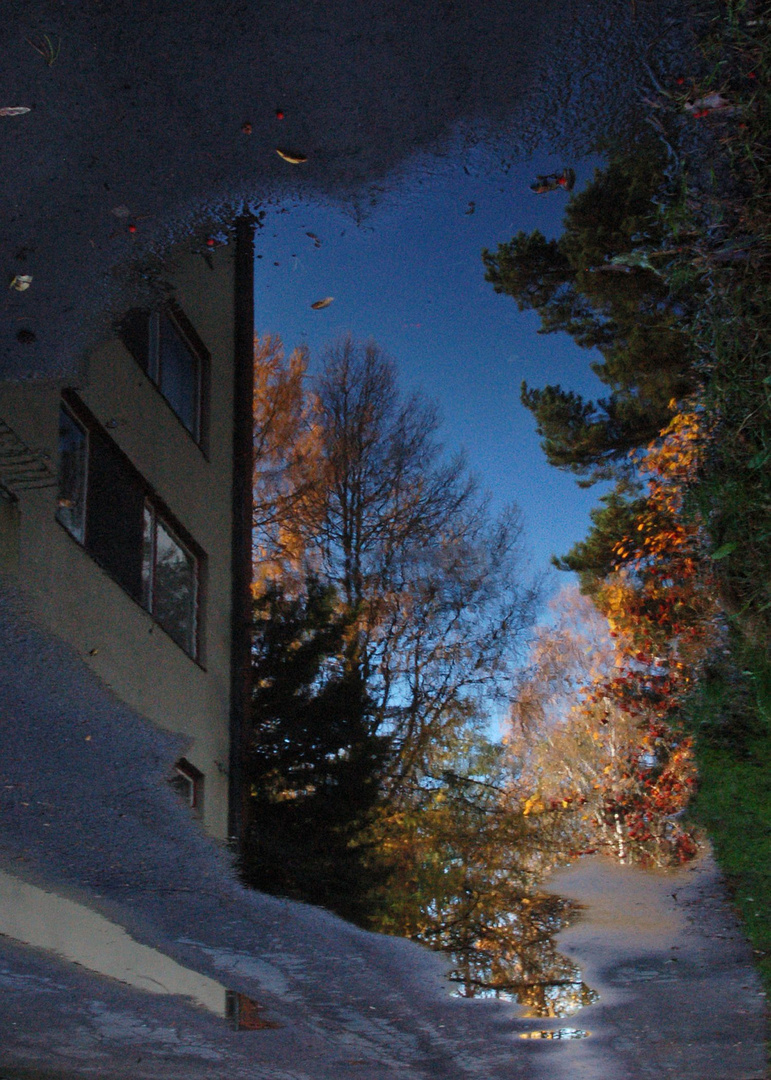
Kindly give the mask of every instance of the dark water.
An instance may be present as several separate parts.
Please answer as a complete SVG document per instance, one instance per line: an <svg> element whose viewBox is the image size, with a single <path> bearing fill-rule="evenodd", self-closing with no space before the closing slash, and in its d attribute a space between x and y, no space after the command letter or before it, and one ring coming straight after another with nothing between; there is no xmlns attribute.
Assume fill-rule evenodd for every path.
<svg viewBox="0 0 771 1080"><path fill-rule="evenodd" d="M361 211L380 191L398 189L399 173L420 150L450 157L460 163L479 142L497 147L501 167L539 147L586 153L609 135L638 122L645 61L655 52L656 64L673 64L687 41L685 5L673 0L573 0L511 3L507 0L444 0L429 19L420 0L401 0L385 5L339 0L321 7L286 0L268 5L225 0L103 2L92 0L77 5L13 0L6 8L0 31L5 70L3 106L24 106L30 112L2 120L0 249L8 277L31 274L34 286L22 293L10 290L0 336L0 372L14 378L71 372L111 316L146 287L149 264L171 239L194 232L202 242L213 223L290 194L331 199ZM308 157L301 167L288 164L274 152L281 147Z"/></svg>

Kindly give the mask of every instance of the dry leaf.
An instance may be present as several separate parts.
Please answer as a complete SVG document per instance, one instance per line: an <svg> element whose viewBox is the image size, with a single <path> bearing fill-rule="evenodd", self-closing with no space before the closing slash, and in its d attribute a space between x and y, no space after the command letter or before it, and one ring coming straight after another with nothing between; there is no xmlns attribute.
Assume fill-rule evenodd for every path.
<svg viewBox="0 0 771 1080"><path fill-rule="evenodd" d="M292 164L299 164L307 161L307 156L298 153L286 151L276 148L276 153L284 160Z"/></svg>
<svg viewBox="0 0 771 1080"><path fill-rule="evenodd" d="M0 108L0 116L15 116L27 113L32 110L28 107L23 107L19 106L17 107L4 107Z"/></svg>
<svg viewBox="0 0 771 1080"><path fill-rule="evenodd" d="M330 305L333 301L335 297L326 297L311 304L311 308L315 310L322 309Z"/></svg>
<svg viewBox="0 0 771 1080"><path fill-rule="evenodd" d="M24 291L29 288L32 282L32 275L18 275L13 277L10 283L10 287L18 291Z"/></svg>

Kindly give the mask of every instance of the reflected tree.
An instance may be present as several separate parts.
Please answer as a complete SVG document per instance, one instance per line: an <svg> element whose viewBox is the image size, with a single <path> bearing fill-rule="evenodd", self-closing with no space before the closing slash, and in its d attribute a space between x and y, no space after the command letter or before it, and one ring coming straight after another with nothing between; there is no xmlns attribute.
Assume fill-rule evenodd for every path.
<svg viewBox="0 0 771 1080"><path fill-rule="evenodd" d="M683 321L697 302L692 289L680 289L660 272L678 255L654 200L666 182L663 152L659 142L643 137L631 152L617 155L580 194L573 195L566 210L563 233L558 240L548 240L539 232L519 234L493 252L483 251L487 279L497 292L512 296L520 310L536 310L541 318L540 333L567 332L580 347L597 349L603 358L590 366L611 393L596 403L556 384L537 389L522 385L522 402L534 415L549 464L577 473L584 485L630 472L627 454L656 438L672 417L671 401L687 395L696 388L695 358Z"/></svg>
<svg viewBox="0 0 771 1080"><path fill-rule="evenodd" d="M361 923L371 915L373 887L383 876L365 831L380 797L380 784L389 747L388 740L374 732L371 704L358 672L344 664L348 620L335 611L335 591L310 577L301 597L286 596L276 583L268 587L255 605L252 706L254 721L243 772L248 788L248 821L240 862L244 881L259 889L325 906Z"/></svg>

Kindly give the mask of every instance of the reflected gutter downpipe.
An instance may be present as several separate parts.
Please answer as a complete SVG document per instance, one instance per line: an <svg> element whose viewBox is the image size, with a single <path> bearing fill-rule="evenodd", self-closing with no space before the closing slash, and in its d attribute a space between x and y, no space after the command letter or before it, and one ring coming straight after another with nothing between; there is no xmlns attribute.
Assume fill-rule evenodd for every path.
<svg viewBox="0 0 771 1080"><path fill-rule="evenodd" d="M253 444L254 322L254 241L255 219L248 213L235 219L234 361L232 517L231 672L228 807L228 836L230 846L238 853L243 834L245 801L243 787L243 758L250 700L251 650L252 508Z"/></svg>

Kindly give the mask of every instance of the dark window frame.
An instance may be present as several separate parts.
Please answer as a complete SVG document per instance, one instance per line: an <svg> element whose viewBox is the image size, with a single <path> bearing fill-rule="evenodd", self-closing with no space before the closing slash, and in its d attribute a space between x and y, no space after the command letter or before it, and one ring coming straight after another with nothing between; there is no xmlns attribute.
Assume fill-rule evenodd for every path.
<svg viewBox="0 0 771 1080"><path fill-rule="evenodd" d="M137 308L128 312L115 328L123 343L156 391L161 397L188 435L193 440L208 461L209 453L210 410L211 392L211 354L176 299L167 299L161 307L153 309ZM165 318L195 361L197 374L195 392L196 400L193 430L189 427L162 388L163 382L159 349L161 317ZM146 323L140 333L131 332L130 325L132 320ZM155 320L157 324L154 333L150 324Z"/></svg>
<svg viewBox="0 0 771 1080"><path fill-rule="evenodd" d="M168 506L109 435L93 414L72 390L63 390L61 397L61 405L85 431L87 436L86 479L86 507L83 540L79 539L57 515L55 519L65 532L153 621L195 664L205 669L204 643L205 633L206 588L208 577L208 561L206 553L174 515ZM137 564L140 576L138 589L133 592L115 571L93 549L90 539L88 489L89 478L93 473L91 456L95 438L109 445L111 453L118 459L141 496L143 505L150 504L154 512L194 558L196 570L195 623L193 638L194 651L190 652L174 638L142 600L141 587L142 545L140 541L137 553ZM140 524L140 537L144 522L142 517Z"/></svg>

